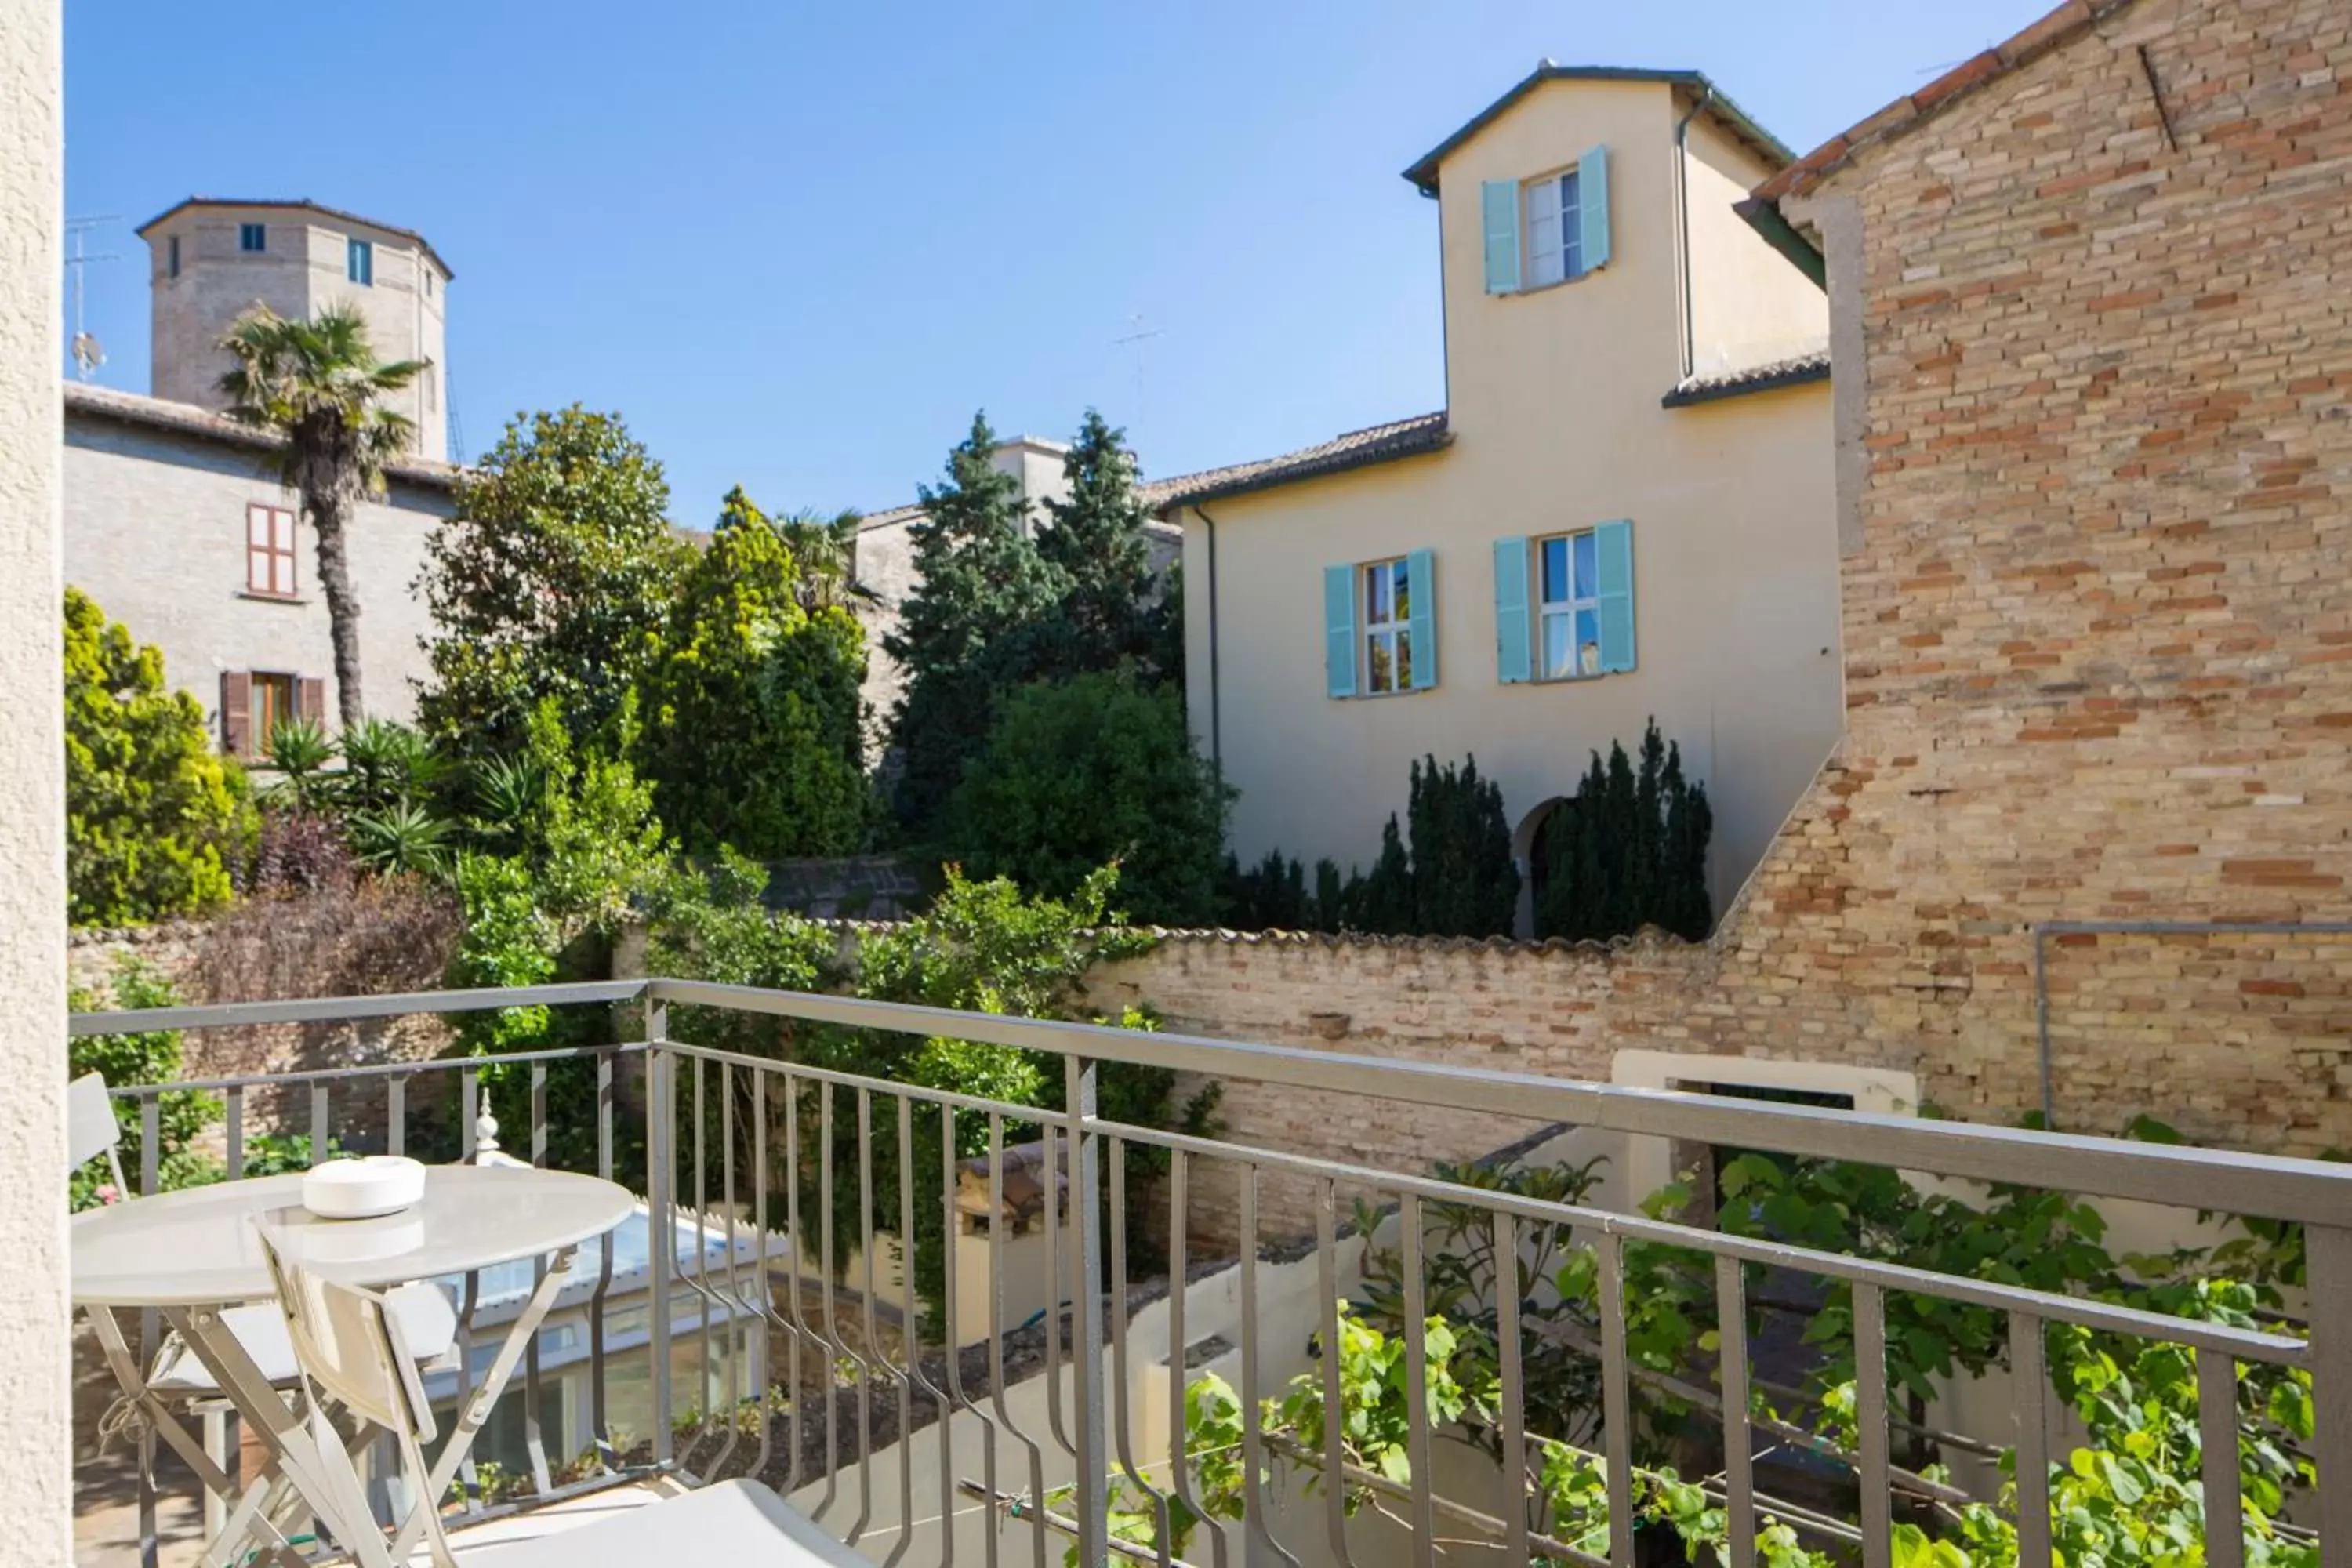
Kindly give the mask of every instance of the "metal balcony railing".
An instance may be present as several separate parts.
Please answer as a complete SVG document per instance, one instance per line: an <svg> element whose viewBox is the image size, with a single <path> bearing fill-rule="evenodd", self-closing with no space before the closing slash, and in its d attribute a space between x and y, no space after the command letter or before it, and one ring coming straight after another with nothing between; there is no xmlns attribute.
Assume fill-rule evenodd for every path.
<svg viewBox="0 0 2352 1568"><path fill-rule="evenodd" d="M534 1503L640 1475L762 1474L843 1540L880 1561L1143 1561L1171 1563L1169 1513L1193 1504L1183 1454L1186 1386L1204 1356L1238 1363L1244 1518L1205 1521L1193 1556L1218 1562L1321 1562L1435 1561L1441 1539L1482 1535L1510 1560L1634 1563L1632 1388L1623 1285L1627 1243L1661 1243L1712 1258L1719 1314L1719 1413L1751 1407L1747 1284L1755 1267L1850 1285L1856 1360L1858 1530L1822 1523L1869 1568L1890 1564L1896 1498L1920 1480L1895 1466L1885 1335L1887 1295L1911 1292L2007 1315L2012 1363L2008 1430L1978 1435L2016 1451L2019 1561L2050 1560L2049 1461L2060 1418L2041 1364L2045 1324L2073 1324L2191 1349L2205 1400L2206 1560L2222 1568L2242 1562L2234 1379L2239 1362L2311 1373L2318 1485L2301 1510L2322 1539L2352 1541L2352 1166L1581 1083L1523 1074L656 978L649 981L184 1007L75 1016L73 1034L343 1023L519 1006L606 1007L611 1043L567 1049L116 1089L142 1108L145 1191L155 1190L159 1093L194 1088L225 1098L229 1174L238 1174L258 1096L323 1155L331 1137L397 1152L429 1104L451 1155L481 1155L483 1095L529 1111L496 1131L509 1156L545 1164L560 1142L582 1169L642 1178L647 1235L641 1289L608 1245L579 1293L589 1386L581 1479L547 1450L547 1385L536 1344L522 1385L520 1427ZM1138 1063L1217 1080L1607 1132L1874 1164L1913 1173L2296 1223L2305 1227L2309 1332L2234 1327L1488 1189L1381 1165L1377 1149L1346 1163L1105 1119L1097 1085L1104 1063ZM1339 1222L1342 1194L1384 1199L1402 1261L1402 1321L1424 1320L1432 1205L1482 1214L1500 1259L1538 1227L1573 1226L1598 1252L1601 1443L1611 1504L1606 1559L1540 1534L1521 1506L1480 1507L1441 1490L1423 1342L1405 1336L1410 1478L1352 1471L1334 1422L1319 1454L1265 1431L1259 1407L1296 1366L1339 1399L1337 1358L1300 1362L1299 1325L1330 1345L1349 1280ZM1030 1049L1059 1067L1062 1108L1051 1110L675 1039L672 1016L686 1010ZM1129 1149L1164 1151L1166 1300L1139 1310L1128 1291ZM1733 1568L1753 1563L1758 1423L1722 1423L1715 1496L1728 1513ZM1501 1475L1521 1477L1542 1434L1528 1427L1518 1300L1498 1306ZM1232 1185L1242 1244L1213 1289L1200 1289L1192 1197L1212 1168ZM1334 1484L1284 1500L1266 1479L1275 1462L1388 1494L1410 1539L1370 1542ZM1311 1191L1315 1234L1287 1257L1261 1247L1259 1191L1271 1179ZM611 1415L622 1340L644 1351L650 1409L645 1431L620 1431ZM1108 1499L1120 1481L1160 1521L1153 1547L1113 1541ZM1043 1192L1029 1230L1008 1236L1007 1171ZM926 1345L921 1277L932 1280L947 1342ZM469 1333L486 1292L470 1278L458 1292ZM461 1506L484 1516L501 1504L473 1483ZM980 1145L976 1169L940 1152Z"/></svg>

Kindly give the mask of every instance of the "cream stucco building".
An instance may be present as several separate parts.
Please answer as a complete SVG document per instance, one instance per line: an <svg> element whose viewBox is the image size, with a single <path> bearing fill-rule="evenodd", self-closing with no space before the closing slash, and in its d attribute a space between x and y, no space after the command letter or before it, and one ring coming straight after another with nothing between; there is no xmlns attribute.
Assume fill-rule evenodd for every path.
<svg viewBox="0 0 2352 1568"><path fill-rule="evenodd" d="M1545 813L1612 740L1634 749L1651 715L1709 791L1717 818L1709 878L1719 911L1754 865L1837 737L1842 713L1827 309L1822 289L1737 216L1732 205L1789 160L1788 153L1696 72L1560 68L1547 63L1406 172L1438 208L1446 356L1446 407L1276 458L1192 476L1161 488L1161 511L1183 529L1188 700L1198 741L1238 789L1232 846L1246 864L1276 847L1297 858L1369 865L1387 816L1404 808L1411 762L1470 756L1501 785L1525 866Z"/></svg>
<svg viewBox="0 0 2352 1568"><path fill-rule="evenodd" d="M428 666L421 645L433 622L415 585L425 562L430 533L455 510L457 470L445 463L444 308L448 270L422 237L311 204L188 200L142 226L151 249L154 322L150 376L154 396L68 382L64 390L65 576L142 642L162 648L167 681L200 700L224 748L251 756L278 719L294 713L325 721L337 710L328 613L315 579L315 536L298 499L272 477L275 439L225 418L215 384L229 362L216 344L239 314L259 301L286 315L307 317L341 300L359 302L380 358L424 360L428 369L394 405L417 422L417 453L391 467L384 490L358 507L349 535L367 708L373 716L407 719Z"/></svg>

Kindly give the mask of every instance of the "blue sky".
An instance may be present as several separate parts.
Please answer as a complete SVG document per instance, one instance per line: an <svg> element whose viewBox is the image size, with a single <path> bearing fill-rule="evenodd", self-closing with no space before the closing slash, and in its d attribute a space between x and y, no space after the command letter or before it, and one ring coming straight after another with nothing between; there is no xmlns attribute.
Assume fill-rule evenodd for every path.
<svg viewBox="0 0 2352 1568"><path fill-rule="evenodd" d="M310 197L424 232L451 263L449 385L466 450L479 454L516 410L578 401L619 411L670 472L676 519L702 524L739 480L768 507L879 507L909 499L982 405L1000 430L1066 437L1090 403L1131 429L1149 471L1165 475L1273 453L1442 403L1435 212L1398 174L1540 59L1699 68L1801 152L2036 17L2051 0L1708 0L1602 5L1512 0L1198 0L972 5L595 0L291 6L252 0L68 0L68 213L120 216L91 245L123 259L90 268L89 323L110 353L100 382L146 388L145 248L130 229L187 194Z"/></svg>

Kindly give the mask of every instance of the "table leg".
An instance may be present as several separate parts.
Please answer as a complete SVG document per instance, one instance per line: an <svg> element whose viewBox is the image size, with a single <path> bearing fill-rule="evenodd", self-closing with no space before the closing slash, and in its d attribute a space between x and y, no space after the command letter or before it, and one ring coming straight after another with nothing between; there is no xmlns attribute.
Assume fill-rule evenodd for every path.
<svg viewBox="0 0 2352 1568"><path fill-rule="evenodd" d="M471 1446L567 1280L567 1272L574 1258L574 1248L548 1256L541 1281L509 1330L483 1381L462 1408L456 1426L425 1480L423 1492L393 1542L392 1559L404 1563L430 1517L437 1519L440 1500L470 1452Z"/></svg>
<svg viewBox="0 0 2352 1568"><path fill-rule="evenodd" d="M303 1421L270 1384L226 1326L218 1308L168 1308L166 1317L241 1417L249 1423L284 1479L347 1551L364 1553L365 1542L381 1543L382 1535L363 1511L352 1519ZM276 1497L247 1513L239 1534L263 1530L278 1538L272 1554L300 1563L273 1522Z"/></svg>

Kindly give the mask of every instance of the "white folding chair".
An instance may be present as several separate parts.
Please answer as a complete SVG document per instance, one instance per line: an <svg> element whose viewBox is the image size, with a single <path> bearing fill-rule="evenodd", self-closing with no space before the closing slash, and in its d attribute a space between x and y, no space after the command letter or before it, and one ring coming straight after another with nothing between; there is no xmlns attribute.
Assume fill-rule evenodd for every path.
<svg viewBox="0 0 2352 1568"><path fill-rule="evenodd" d="M281 1255L266 1223L261 1236L302 1378L304 1414L289 1415L289 1469L321 1514L359 1568L394 1568L385 1541L368 1515L357 1471L322 1409L321 1396L394 1433L420 1497L426 1542L436 1568L456 1568L439 1514L439 1499L429 1496L423 1449L436 1429L395 1317L383 1296L328 1279ZM688 1555L697 1560L756 1562L767 1568L864 1568L866 1561L790 1507L776 1492L757 1481L733 1479L585 1525L486 1549L488 1568L635 1568Z"/></svg>
<svg viewBox="0 0 2352 1568"><path fill-rule="evenodd" d="M260 1226L263 1250L276 1289L276 1301L296 1365L299 1408L278 1433L290 1478L360 1568L392 1568L389 1548L370 1510L364 1482L328 1414L328 1403L393 1436L403 1465L421 1487L428 1473L422 1449L438 1432L398 1312L388 1295L338 1284L285 1259L269 1226ZM426 1543L436 1568L455 1568L436 1499L419 1495Z"/></svg>
<svg viewBox="0 0 2352 1568"><path fill-rule="evenodd" d="M229 1470L226 1420L234 1408L210 1371L177 1332L164 1337L143 1378L145 1388L160 1399L182 1405L203 1421L205 1452L223 1472ZM68 1096L69 1163L74 1170L104 1157L121 1202L137 1201L121 1168L118 1151L122 1134L102 1075L92 1071L69 1082ZM260 1375L275 1388L291 1389L300 1372L278 1306L266 1301L228 1307L220 1313L222 1327L233 1336ZM406 1344L423 1362L434 1363L452 1352L457 1339L457 1313L446 1292L427 1281L394 1287L386 1296ZM226 1518L227 1500L207 1491L207 1535L217 1535Z"/></svg>

